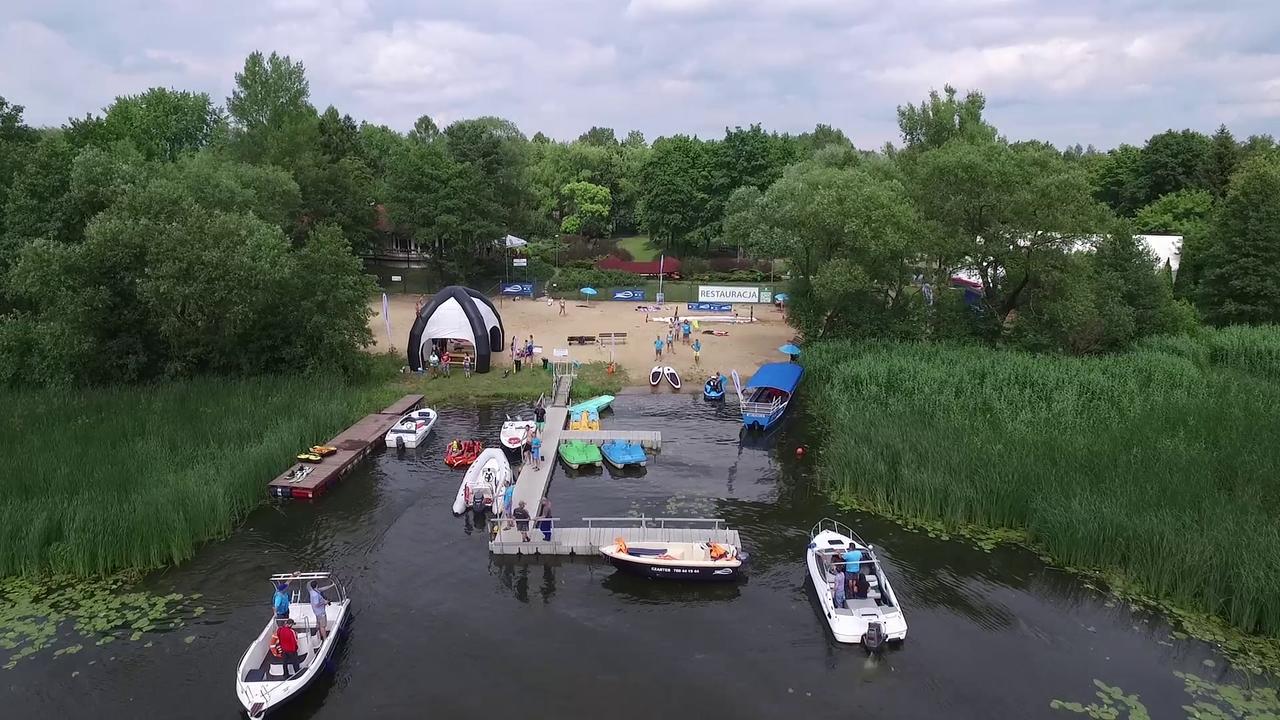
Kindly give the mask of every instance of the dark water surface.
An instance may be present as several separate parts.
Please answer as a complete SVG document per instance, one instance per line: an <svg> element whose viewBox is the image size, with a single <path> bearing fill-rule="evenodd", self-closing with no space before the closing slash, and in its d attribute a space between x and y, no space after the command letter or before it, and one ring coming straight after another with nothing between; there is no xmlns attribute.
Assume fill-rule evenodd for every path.
<svg viewBox="0 0 1280 720"><path fill-rule="evenodd" d="M236 718L240 710L233 690L237 660L269 616L271 572L330 569L346 580L355 616L339 653L337 669L273 718L492 718L506 712L532 718L785 717L1002 718L1068 717L1049 708L1051 698L1090 701L1094 677L1140 695L1155 717L1182 717L1186 697L1174 669L1230 681L1224 662L1200 642L1171 640L1163 621L1113 601L1016 548L986 553L959 542L932 539L874 517L836 512L808 480L812 459L796 460L793 447L807 439L798 423L763 441L740 443L736 417L697 398L624 394L603 421L611 429L660 429L665 447L643 474L557 472L550 489L556 515L562 518L627 515L723 517L740 530L753 561L750 579L741 585L705 587L655 583L621 575L593 559L489 557L484 533L449 512L461 475L443 466L442 447L452 436L495 438L508 406L444 411L426 447L403 454L381 451L320 501L261 508L230 539L210 544L192 561L146 581L155 592L203 593L207 614L179 632L149 636L155 646L121 642L55 660L48 651L1 674L0 717ZM879 547L910 624L907 642L877 658L833 640L807 585L803 557L809 527L822 516L838 517Z"/></svg>

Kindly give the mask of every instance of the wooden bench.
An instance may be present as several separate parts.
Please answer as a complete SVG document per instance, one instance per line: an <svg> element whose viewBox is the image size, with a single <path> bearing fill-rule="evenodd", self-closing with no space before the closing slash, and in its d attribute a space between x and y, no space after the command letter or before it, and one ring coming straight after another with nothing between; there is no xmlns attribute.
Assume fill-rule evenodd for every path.
<svg viewBox="0 0 1280 720"><path fill-rule="evenodd" d="M614 333L600 333L598 337L601 344L605 345L612 344L626 344L628 333L624 332L616 332Z"/></svg>
<svg viewBox="0 0 1280 720"><path fill-rule="evenodd" d="M591 336L584 335L580 336L567 336L567 342L571 345L575 344L584 345L596 343L596 336Z"/></svg>

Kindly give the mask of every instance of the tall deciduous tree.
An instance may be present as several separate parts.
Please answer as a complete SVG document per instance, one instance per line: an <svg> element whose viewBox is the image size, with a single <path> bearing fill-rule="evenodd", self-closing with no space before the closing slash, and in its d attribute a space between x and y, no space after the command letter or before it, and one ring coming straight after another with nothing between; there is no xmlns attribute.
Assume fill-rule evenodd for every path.
<svg viewBox="0 0 1280 720"><path fill-rule="evenodd" d="M261 52L254 52L246 60L243 70L235 75L236 86L226 104L233 127L233 141L239 157L250 162L269 162L288 168L301 156L316 146L317 118L314 107L310 104L309 85L303 64L274 53L265 58Z"/></svg>
<svg viewBox="0 0 1280 720"><path fill-rule="evenodd" d="M173 161L181 154L197 150L208 145L225 120L221 109L216 107L207 94L173 90L162 88L153 88L141 94L118 97L106 110L101 131L96 134L98 145L127 139L149 160Z"/></svg>
<svg viewBox="0 0 1280 720"><path fill-rule="evenodd" d="M1142 149L1140 166L1145 182L1146 196L1142 205L1146 204L1165 194L1187 189L1208 190L1210 185L1209 177L1212 143L1204 134L1190 130L1175 131L1170 130L1151 137Z"/></svg>
<svg viewBox="0 0 1280 720"><path fill-rule="evenodd" d="M1116 214L1128 217L1148 203L1148 190L1142 167L1142 149L1125 144L1100 157L1088 166L1095 197L1113 210Z"/></svg>
<svg viewBox="0 0 1280 720"><path fill-rule="evenodd" d="M1219 209L1214 227L1214 241L1201 289L1204 309L1208 319L1216 324L1280 322L1280 162L1266 157L1249 160L1233 177L1227 194Z"/></svg>
<svg viewBox="0 0 1280 720"><path fill-rule="evenodd" d="M688 247L688 238L708 222L707 212L712 196L712 163L704 144L695 138L678 135L670 138L661 138L653 143L651 154L641 173L641 217L650 234L668 250L678 252Z"/></svg>
<svg viewBox="0 0 1280 720"><path fill-rule="evenodd" d="M903 142L909 150L922 150L939 148L954 138L970 141L995 140L996 130L984 120L985 98L980 92L970 91L961 99L957 99L957 89L946 84L943 96L935 90L931 91L928 99L917 106L910 104L897 107L898 123Z"/></svg>
<svg viewBox="0 0 1280 720"><path fill-rule="evenodd" d="M560 190L566 212L561 224L561 232L569 234L579 234L591 238L601 237L607 229L612 199L608 188L582 181L567 184Z"/></svg>

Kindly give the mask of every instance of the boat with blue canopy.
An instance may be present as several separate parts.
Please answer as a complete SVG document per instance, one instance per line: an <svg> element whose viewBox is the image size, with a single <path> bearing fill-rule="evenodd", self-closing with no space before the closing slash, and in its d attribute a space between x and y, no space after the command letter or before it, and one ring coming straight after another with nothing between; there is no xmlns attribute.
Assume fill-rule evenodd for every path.
<svg viewBox="0 0 1280 720"><path fill-rule="evenodd" d="M743 426L748 429L767 430L779 421L785 413L790 402L803 375L803 368L798 364L789 362L763 364L739 392Z"/></svg>
<svg viewBox="0 0 1280 720"><path fill-rule="evenodd" d="M638 442L621 440L611 440L602 444L600 449L605 460L615 467L622 468L630 466L645 466L647 462L647 456L642 446Z"/></svg>

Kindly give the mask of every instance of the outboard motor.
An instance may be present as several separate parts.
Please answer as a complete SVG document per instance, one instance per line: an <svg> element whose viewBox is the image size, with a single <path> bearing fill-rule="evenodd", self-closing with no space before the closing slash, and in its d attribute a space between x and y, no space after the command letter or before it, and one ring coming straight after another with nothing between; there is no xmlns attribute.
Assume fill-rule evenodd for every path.
<svg viewBox="0 0 1280 720"><path fill-rule="evenodd" d="M879 652L887 640L881 623L876 621L868 623L868 627L862 638L864 647L870 652Z"/></svg>
<svg viewBox="0 0 1280 720"><path fill-rule="evenodd" d="M485 502L485 496L483 492L475 492L472 497L471 509L475 515L480 516L484 514L486 509Z"/></svg>
<svg viewBox="0 0 1280 720"><path fill-rule="evenodd" d="M398 450L405 450L405 439L401 436L396 437L396 446Z"/></svg>

